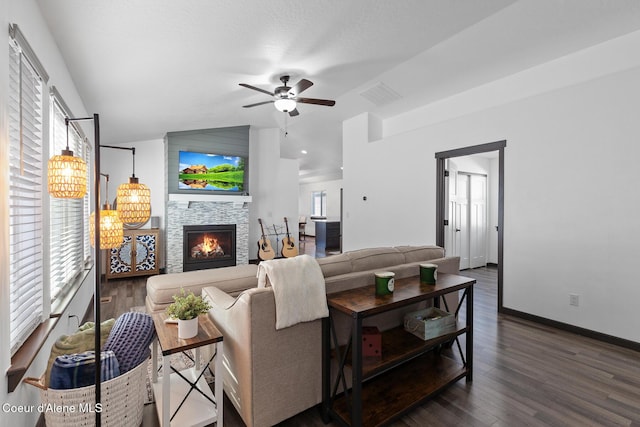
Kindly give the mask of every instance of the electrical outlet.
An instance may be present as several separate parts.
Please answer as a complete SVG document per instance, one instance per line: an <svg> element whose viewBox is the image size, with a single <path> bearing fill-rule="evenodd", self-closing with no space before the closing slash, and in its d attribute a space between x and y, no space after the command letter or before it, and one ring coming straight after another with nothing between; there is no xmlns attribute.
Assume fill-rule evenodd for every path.
<svg viewBox="0 0 640 427"><path fill-rule="evenodd" d="M577 294L569 294L569 304L572 306L579 306L579 295Z"/></svg>

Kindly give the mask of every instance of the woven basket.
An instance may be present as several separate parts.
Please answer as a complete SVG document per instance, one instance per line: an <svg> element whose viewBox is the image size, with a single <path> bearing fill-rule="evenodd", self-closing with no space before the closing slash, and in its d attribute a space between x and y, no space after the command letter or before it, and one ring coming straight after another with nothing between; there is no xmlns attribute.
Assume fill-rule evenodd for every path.
<svg viewBox="0 0 640 427"><path fill-rule="evenodd" d="M129 427L140 426L142 420L146 390L147 367L148 361L146 360L126 373L101 384L101 425L107 427ZM44 388L41 379L28 378L23 381L39 388L47 427L82 427L95 426L95 385L75 389L57 390Z"/></svg>

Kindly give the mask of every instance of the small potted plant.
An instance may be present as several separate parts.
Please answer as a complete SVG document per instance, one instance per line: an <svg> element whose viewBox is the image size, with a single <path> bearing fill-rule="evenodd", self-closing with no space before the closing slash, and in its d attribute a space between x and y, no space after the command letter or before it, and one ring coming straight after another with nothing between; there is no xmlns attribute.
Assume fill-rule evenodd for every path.
<svg viewBox="0 0 640 427"><path fill-rule="evenodd" d="M167 307L166 312L170 317L178 320L178 338L185 339L196 337L198 330L198 316L207 312L212 306L200 296L195 296L191 290L188 294L181 288L181 294L173 296L174 302Z"/></svg>

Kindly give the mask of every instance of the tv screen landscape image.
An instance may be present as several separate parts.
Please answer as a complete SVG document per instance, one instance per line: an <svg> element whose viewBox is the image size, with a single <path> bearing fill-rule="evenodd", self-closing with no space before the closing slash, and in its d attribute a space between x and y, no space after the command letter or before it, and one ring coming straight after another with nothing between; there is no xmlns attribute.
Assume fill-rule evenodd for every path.
<svg viewBox="0 0 640 427"><path fill-rule="evenodd" d="M230 192L244 192L244 186L245 158L238 156L234 156L196 152L184 151L179 151L179 176L178 189L187 190L219 191Z"/></svg>

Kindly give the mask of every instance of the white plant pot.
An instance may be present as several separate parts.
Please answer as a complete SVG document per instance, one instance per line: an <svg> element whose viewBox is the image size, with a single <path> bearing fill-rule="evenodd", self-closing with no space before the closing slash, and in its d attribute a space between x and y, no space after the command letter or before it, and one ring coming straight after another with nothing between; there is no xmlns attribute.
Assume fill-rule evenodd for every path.
<svg viewBox="0 0 640 427"><path fill-rule="evenodd" d="M198 317L188 320L178 320L178 338L183 339L187 339L195 337L198 333Z"/></svg>

